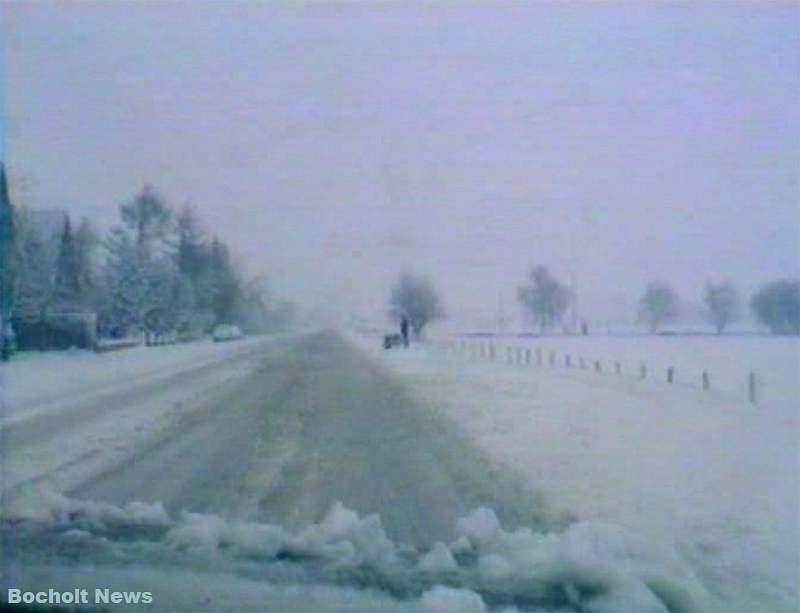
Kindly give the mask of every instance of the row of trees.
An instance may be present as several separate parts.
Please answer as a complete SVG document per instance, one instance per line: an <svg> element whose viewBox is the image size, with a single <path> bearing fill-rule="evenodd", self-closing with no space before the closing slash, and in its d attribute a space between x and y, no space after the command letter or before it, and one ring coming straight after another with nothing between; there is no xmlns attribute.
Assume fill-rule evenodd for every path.
<svg viewBox="0 0 800 613"><path fill-rule="evenodd" d="M156 190L148 186L119 208L120 222L101 239L85 218L75 229L69 216L63 216L63 227L53 236L44 235L36 213L24 208L15 208L0 194L0 247L3 251L0 290L5 321L11 317L43 321L54 314L73 312L92 312L97 314L97 327L101 336L118 337L143 329L148 335L161 335L173 331L190 336L198 336L220 323L238 324L249 332L254 333L285 326L292 315L292 306L286 303L273 304L269 301L264 283L259 279L246 279L234 264L228 245L215 236L208 237L194 208L188 205L178 210L173 209Z"/></svg>
<svg viewBox="0 0 800 613"><path fill-rule="evenodd" d="M758 321L767 327L775 334L800 335L800 281L788 280L781 280L764 285L753 294L750 301L750 306ZM668 284L661 282L653 282L648 285L640 301L639 312L640 319L646 322L652 334L664 323L678 317L680 301L677 292ZM739 290L731 282L711 283L706 284L704 299L705 311L709 322L713 324L719 335L741 314L741 302Z"/></svg>
<svg viewBox="0 0 800 613"><path fill-rule="evenodd" d="M536 266L530 272L528 284L520 288L518 296L526 312L542 331L547 331L560 322L573 297L569 289L555 278L545 266ZM800 281L783 280L768 284L760 288L751 298L750 305L757 319L775 334L800 334ZM680 304L678 294L668 283L653 282L648 284L639 304L639 320L647 324L651 333L655 333L661 325L676 318L679 314ZM740 295L738 290L731 282L709 283L705 287L704 301L706 316L718 333L722 333L740 314Z"/></svg>
<svg viewBox="0 0 800 613"><path fill-rule="evenodd" d="M528 283L518 289L518 298L530 320L544 333L559 325L574 297L570 289L562 283L544 266L536 266L530 270ZM783 280L764 285L751 296L750 305L755 317L774 334L800 335L800 281ZM405 316L416 337L427 324L443 317L444 313L439 297L429 280L423 277L403 274L391 289L389 300L389 315L397 321ZM640 321L647 324L651 333L656 333L663 324L676 318L680 311L679 295L668 283L653 282L648 284L640 301L638 315ZM705 315L719 335L741 315L741 300L739 290L730 282L710 283L706 284L704 296Z"/></svg>

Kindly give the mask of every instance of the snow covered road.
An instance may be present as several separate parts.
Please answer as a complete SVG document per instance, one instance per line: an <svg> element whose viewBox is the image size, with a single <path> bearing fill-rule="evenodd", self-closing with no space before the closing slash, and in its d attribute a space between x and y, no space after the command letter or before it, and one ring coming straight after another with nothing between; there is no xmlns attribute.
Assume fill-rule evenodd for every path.
<svg viewBox="0 0 800 613"><path fill-rule="evenodd" d="M163 503L169 511L189 510L301 528L321 519L337 500L361 513L379 513L390 537L417 545L453 538L456 520L481 504L498 509L505 522L530 524L536 508L531 499L524 504L520 487L501 475L486 479L490 466L459 433L421 409L401 387L332 332L311 335L283 350L263 350L257 366L196 399L191 411L184 405L177 420L117 463L65 492L71 497L123 504L135 499ZM225 367L239 371L253 355L244 353ZM180 377L205 377L209 367L204 366ZM116 404L128 404L137 397L116 398ZM152 391L146 386L141 393L146 399ZM77 413L96 412L92 405ZM189 382L172 381L177 388ZM12 446L23 445L12 437Z"/></svg>
<svg viewBox="0 0 800 613"><path fill-rule="evenodd" d="M703 507L705 499L672 493L692 471L701 490L710 482L693 457L678 464L688 431L666 415L672 400L638 391L510 371L490 371L421 350L398 352L362 351L332 331L219 345L204 344L137 350L109 355L42 356L15 363L3 372L9 409L2 416L4 584L89 586L97 575L124 587L133 580L157 592L156 610L364 610L443 611L528 610L658 612L791 610L793 555L767 532L763 550L757 550L763 535L737 515L702 515L708 540L676 548L675 543L698 534L668 530L688 520L675 501ZM665 436L633 471L628 437L646 438L653 426ZM724 437L737 433L739 414L719 422L710 411L703 432L727 422ZM661 480L664 487L641 487L648 476ZM637 418L645 403L656 420ZM782 442L774 461L783 461L788 442ZM37 385L36 371L55 380ZM185 589L203 583L202 597ZM717 453L715 461L725 468L730 459ZM725 527L748 530L730 536ZM791 526L791 511L780 525Z"/></svg>
<svg viewBox="0 0 800 613"><path fill-rule="evenodd" d="M181 353L172 348L139 349L106 357L82 352L75 356L55 355L9 364L3 371L4 410L0 423L0 441L2 445L3 492L6 496L29 483L63 492L79 485L110 466L130 459L144 443L163 430L173 427L185 413L191 413L201 398L232 385L253 368L265 351L277 351L282 342L254 340L241 345L217 346L208 343L182 347Z"/></svg>

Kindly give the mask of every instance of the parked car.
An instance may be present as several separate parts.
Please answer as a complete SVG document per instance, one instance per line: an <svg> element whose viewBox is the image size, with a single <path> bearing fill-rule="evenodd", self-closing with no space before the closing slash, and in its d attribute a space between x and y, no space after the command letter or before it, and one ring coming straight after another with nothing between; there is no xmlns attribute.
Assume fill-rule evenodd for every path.
<svg viewBox="0 0 800 613"><path fill-rule="evenodd" d="M214 329L212 334L214 342L220 342L238 340L243 338L244 334L238 326L230 324L219 324Z"/></svg>

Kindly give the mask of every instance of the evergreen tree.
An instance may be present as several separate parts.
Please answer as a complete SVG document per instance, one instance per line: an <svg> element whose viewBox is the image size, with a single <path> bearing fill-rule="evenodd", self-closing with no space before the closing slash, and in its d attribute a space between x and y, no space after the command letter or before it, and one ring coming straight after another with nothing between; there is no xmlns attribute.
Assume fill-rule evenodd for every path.
<svg viewBox="0 0 800 613"><path fill-rule="evenodd" d="M0 161L0 320L6 321L12 313L14 304L14 297L18 264L15 224L15 216L14 209L9 196L5 165ZM0 333L3 329L0 325Z"/></svg>
<svg viewBox="0 0 800 613"><path fill-rule="evenodd" d="M78 309L81 303L81 275L79 255L73 235L69 215L65 219L63 231L61 237L58 257L56 262L55 283L55 297L57 308L63 311L70 311Z"/></svg>
<svg viewBox="0 0 800 613"><path fill-rule="evenodd" d="M10 319L14 309L14 301L18 263L14 214L14 209L9 197L5 166L0 161L0 359L7 360L10 356L12 349Z"/></svg>
<svg viewBox="0 0 800 613"><path fill-rule="evenodd" d="M210 264L213 289L212 307L216 323L234 323L236 319L236 312L241 296L241 285L237 274L232 264L228 249L226 245L214 237L211 248L211 260Z"/></svg>
<svg viewBox="0 0 800 613"><path fill-rule="evenodd" d="M177 247L175 257L180 273L195 282L202 272L207 263L205 239L197 216L192 206L186 205L180 212L176 219Z"/></svg>
<svg viewBox="0 0 800 613"><path fill-rule="evenodd" d="M37 319L42 320L47 316L53 296L53 284L52 261L50 251L37 230L31 222L27 210L23 208L19 212L17 218L17 234L19 246L20 262L15 303L15 313L26 320Z"/></svg>
<svg viewBox="0 0 800 613"><path fill-rule="evenodd" d="M163 198L155 189L148 185L131 201L120 206L120 210L122 221L125 227L132 232L140 259L146 261L155 256L157 243L166 237L170 227L171 212Z"/></svg>
<svg viewBox="0 0 800 613"><path fill-rule="evenodd" d="M98 244L98 240L88 219L83 218L80 226L75 235L75 242L76 259L78 270L78 280L82 301L86 305L94 305L97 298L95 294L97 289L97 284L94 260L95 251Z"/></svg>
<svg viewBox="0 0 800 613"><path fill-rule="evenodd" d="M108 259L106 267L106 283L108 294L105 306L101 315L102 327L113 335L126 333L130 328L142 325L147 306L147 279L146 270L141 262L135 239L124 228L113 228L106 244L108 252Z"/></svg>

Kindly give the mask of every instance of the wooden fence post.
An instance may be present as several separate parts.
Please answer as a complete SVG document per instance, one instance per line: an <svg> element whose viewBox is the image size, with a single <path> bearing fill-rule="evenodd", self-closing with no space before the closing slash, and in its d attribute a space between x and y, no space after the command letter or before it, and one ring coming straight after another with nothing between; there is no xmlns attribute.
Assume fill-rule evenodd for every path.
<svg viewBox="0 0 800 613"><path fill-rule="evenodd" d="M601 372L601 363L599 360L595 360L594 364L594 368L596 372Z"/></svg>
<svg viewBox="0 0 800 613"><path fill-rule="evenodd" d="M549 353L549 364L551 368L555 368L555 362L556 356L555 352L551 351Z"/></svg>
<svg viewBox="0 0 800 613"><path fill-rule="evenodd" d="M543 363L542 356L542 349L537 347L535 351L536 355L536 359L537 365L538 367L542 367Z"/></svg>
<svg viewBox="0 0 800 613"><path fill-rule="evenodd" d="M530 349L526 349L525 352L525 356L526 364L529 365L530 365L531 361L531 351Z"/></svg>
<svg viewBox="0 0 800 613"><path fill-rule="evenodd" d="M640 379L646 379L647 375L647 367L645 363L640 364Z"/></svg>
<svg viewBox="0 0 800 613"><path fill-rule="evenodd" d="M566 354L565 357L565 366L567 369L571 368L571 358L569 354Z"/></svg>
<svg viewBox="0 0 800 613"><path fill-rule="evenodd" d="M619 361L618 361L616 362L615 363L615 372L617 375L621 375L621 365Z"/></svg>
<svg viewBox="0 0 800 613"><path fill-rule="evenodd" d="M667 382L671 384L674 380L674 368L670 366L667 370Z"/></svg>
<svg viewBox="0 0 800 613"><path fill-rule="evenodd" d="M710 388L710 377L708 372L707 371L703 371L702 376L702 389L707 392Z"/></svg>

